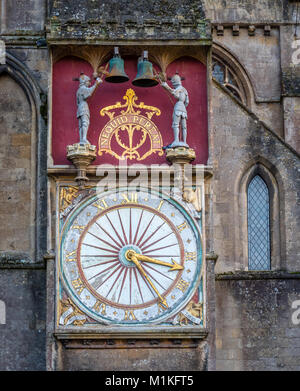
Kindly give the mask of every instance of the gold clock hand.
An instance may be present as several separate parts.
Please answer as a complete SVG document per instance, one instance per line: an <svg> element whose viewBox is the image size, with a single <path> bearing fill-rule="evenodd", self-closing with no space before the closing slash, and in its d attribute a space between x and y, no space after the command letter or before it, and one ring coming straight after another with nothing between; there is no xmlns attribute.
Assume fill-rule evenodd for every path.
<svg viewBox="0 0 300 391"><path fill-rule="evenodd" d="M170 263L162 261L145 256L141 254L136 254L137 259L141 261L149 262L165 266L169 267L171 268L167 271L180 270L184 269L184 267L175 262L173 259L171 259L172 263Z"/></svg>
<svg viewBox="0 0 300 391"><path fill-rule="evenodd" d="M182 270L185 268L181 265L180 265L177 263L172 259L171 258L172 263L170 263L162 261L140 254L137 253L132 250L129 250L129 257L131 254L133 255L140 261L150 262L153 263L169 267L171 268L167 271Z"/></svg>
<svg viewBox="0 0 300 391"><path fill-rule="evenodd" d="M151 280L148 276L144 271L139 262L136 256L132 254L129 259L128 254L126 256L128 260L133 262L136 266L140 272L146 279L156 293L161 303L167 308L168 306L165 298L162 297L156 288Z"/></svg>

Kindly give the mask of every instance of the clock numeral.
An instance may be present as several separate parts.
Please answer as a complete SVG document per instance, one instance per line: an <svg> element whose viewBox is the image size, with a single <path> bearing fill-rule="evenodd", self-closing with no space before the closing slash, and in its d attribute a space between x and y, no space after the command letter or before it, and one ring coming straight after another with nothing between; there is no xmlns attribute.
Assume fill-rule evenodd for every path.
<svg viewBox="0 0 300 391"><path fill-rule="evenodd" d="M165 300L165 304L164 304L160 302L158 304L158 313L165 311L169 308L167 303L166 302Z"/></svg>
<svg viewBox="0 0 300 391"><path fill-rule="evenodd" d="M108 208L108 206L105 200L105 198L98 200L92 205L98 208L99 209L103 210L107 208Z"/></svg>
<svg viewBox="0 0 300 391"><path fill-rule="evenodd" d="M134 192L131 193L131 198L129 198L129 193L128 195L124 193L121 194L124 199L122 202L122 204L131 203L138 203L138 193Z"/></svg>
<svg viewBox="0 0 300 391"><path fill-rule="evenodd" d="M196 252L185 252L185 260L188 261L195 261L196 259Z"/></svg>
<svg viewBox="0 0 300 391"><path fill-rule="evenodd" d="M98 312L102 311L101 312L102 315L106 315L106 304L102 303L101 301L97 300L93 307L94 310Z"/></svg>
<svg viewBox="0 0 300 391"><path fill-rule="evenodd" d="M72 225L72 229L78 229L80 233L84 230L86 226L83 226L79 225L77 221L75 221L73 227Z"/></svg>
<svg viewBox="0 0 300 391"><path fill-rule="evenodd" d="M164 200L161 200L157 209L155 210L160 211L161 208L164 202Z"/></svg>
<svg viewBox="0 0 300 391"><path fill-rule="evenodd" d="M182 232L186 227L187 229L187 222L185 222L183 223L178 226L177 225L177 229L180 231L178 232Z"/></svg>
<svg viewBox="0 0 300 391"><path fill-rule="evenodd" d="M76 256L76 250L69 252L66 253L66 261L69 262L76 262L76 259L77 261L75 254Z"/></svg>
<svg viewBox="0 0 300 391"><path fill-rule="evenodd" d="M73 286L79 295L80 295L83 290L85 287L83 283L80 278L73 280L72 283Z"/></svg>
<svg viewBox="0 0 300 391"><path fill-rule="evenodd" d="M182 279L181 278L177 284L176 283L176 288L180 290L184 293L188 287L189 285L190 284L186 281Z"/></svg>
<svg viewBox="0 0 300 391"><path fill-rule="evenodd" d="M128 310L125 310L124 320L137 320L135 314L134 316L134 312L131 310L132 311Z"/></svg>

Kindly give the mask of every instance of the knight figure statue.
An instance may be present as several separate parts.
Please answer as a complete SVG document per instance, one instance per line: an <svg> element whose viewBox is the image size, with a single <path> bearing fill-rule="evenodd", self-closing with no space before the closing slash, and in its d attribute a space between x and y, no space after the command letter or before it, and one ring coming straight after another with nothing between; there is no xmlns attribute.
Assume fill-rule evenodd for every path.
<svg viewBox="0 0 300 391"><path fill-rule="evenodd" d="M186 108L189 103L189 98L187 90L183 87L181 82L182 78L177 73L171 78L171 82L174 88L173 89L168 85L166 81L161 81L162 87L166 89L170 93L174 96L177 101L174 107L172 121L172 127L174 134L174 141L163 149L179 147L183 147L190 148L186 141L187 139L187 112ZM182 141L180 141L180 129L182 134Z"/></svg>
<svg viewBox="0 0 300 391"><path fill-rule="evenodd" d="M90 123L90 113L88 104L87 99L91 97L99 84L103 82L98 76L94 85L90 88L91 82L89 77L81 72L79 79L79 87L76 94L77 108L78 106L77 112L77 116L79 123L79 132L80 144L90 144L87 138L87 134Z"/></svg>

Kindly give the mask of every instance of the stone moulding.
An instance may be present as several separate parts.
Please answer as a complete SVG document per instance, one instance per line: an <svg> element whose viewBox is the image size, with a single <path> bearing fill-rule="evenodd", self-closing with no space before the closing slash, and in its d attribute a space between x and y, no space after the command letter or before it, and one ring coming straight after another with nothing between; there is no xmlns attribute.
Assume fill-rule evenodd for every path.
<svg viewBox="0 0 300 391"><path fill-rule="evenodd" d="M200 346L206 343L201 340L197 339L171 339L173 340L165 339L135 339L133 338L120 340L112 339L68 339L60 340L65 349L127 349L137 349L141 348L146 349L165 349L196 349L204 346Z"/></svg>
<svg viewBox="0 0 300 391"><path fill-rule="evenodd" d="M223 273L216 274L215 279L218 280L239 280L237 281L244 280L273 280L277 279L281 280L292 279L300 279L300 272L296 272L278 271L237 271L233 272Z"/></svg>
<svg viewBox="0 0 300 391"><path fill-rule="evenodd" d="M44 263L42 262L36 262L32 260L30 256L26 253L20 252L0 252L0 269L25 269L44 268Z"/></svg>
<svg viewBox="0 0 300 391"><path fill-rule="evenodd" d="M57 166L49 167L48 168L47 172L49 176L54 176L59 175L67 177L71 177L75 175L78 170L72 165L68 166L58 167ZM213 177L213 166L197 165L192 165L192 174L196 175L197 172L200 173L202 172L205 178ZM90 181L99 180L99 176L97 173L98 165L91 165L87 168L86 173L89 177ZM170 166L162 166L153 170L159 173L170 173L172 179L174 176L174 169ZM130 166L127 167L107 168L107 172L115 172L117 169L117 174L124 175L124 171L126 173L130 170ZM151 171L151 166L139 167L138 173L139 172L143 173L147 172L150 179ZM135 178L131 174L130 177ZM138 174L135 175L138 176Z"/></svg>
<svg viewBox="0 0 300 391"><path fill-rule="evenodd" d="M188 327L184 326L169 328L160 327L158 326L152 329L140 327L104 327L101 329L85 329L84 326L79 330L75 327L64 330L55 330L54 335L58 340L73 339L115 339L147 339L151 338L158 339L177 339L181 340L188 339L195 339L204 340L208 335L208 329L202 328L197 329L194 327Z"/></svg>
<svg viewBox="0 0 300 391"><path fill-rule="evenodd" d="M142 24L130 22L131 23L105 22L85 22L69 20L62 22L53 17L47 29L47 41L51 43L51 41L71 40L73 39L77 41L87 40L93 42L101 40L105 41L110 40L114 41L119 40L125 41L132 40L140 41L145 40L198 40L203 41L203 44L210 44L211 38L211 31L210 24L207 20L193 21L186 20L174 22L155 21L150 23L146 21Z"/></svg>

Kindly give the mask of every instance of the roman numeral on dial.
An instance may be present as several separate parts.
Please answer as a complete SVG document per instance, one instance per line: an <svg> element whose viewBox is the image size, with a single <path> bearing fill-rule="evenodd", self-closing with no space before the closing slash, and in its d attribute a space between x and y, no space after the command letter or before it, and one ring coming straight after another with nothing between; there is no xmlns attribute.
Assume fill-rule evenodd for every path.
<svg viewBox="0 0 300 391"><path fill-rule="evenodd" d="M122 204L131 203L138 203L138 194L136 192L132 192L130 195L128 194L123 193L121 194L124 199L122 202Z"/></svg>
<svg viewBox="0 0 300 391"><path fill-rule="evenodd" d="M125 310L124 319L125 320L137 320L135 314L134 316L134 312L131 310Z"/></svg>
<svg viewBox="0 0 300 391"><path fill-rule="evenodd" d="M196 259L196 252L185 252L185 260L188 261L195 261Z"/></svg>
<svg viewBox="0 0 300 391"><path fill-rule="evenodd" d="M187 229L187 222L185 222L183 223L178 226L177 225L177 229L180 231L178 232L182 232L186 227Z"/></svg>
<svg viewBox="0 0 300 391"><path fill-rule="evenodd" d="M72 283L73 286L79 295L80 295L83 290L85 287L83 283L80 278L73 280Z"/></svg>

